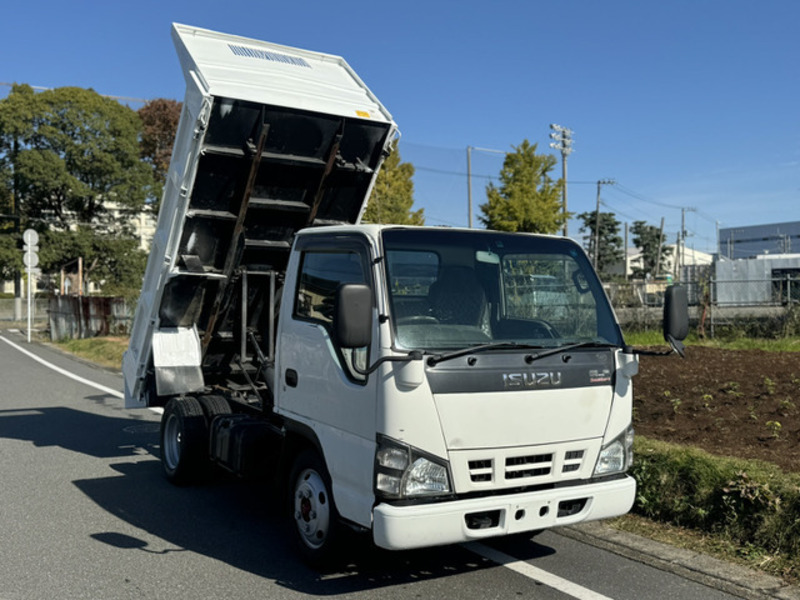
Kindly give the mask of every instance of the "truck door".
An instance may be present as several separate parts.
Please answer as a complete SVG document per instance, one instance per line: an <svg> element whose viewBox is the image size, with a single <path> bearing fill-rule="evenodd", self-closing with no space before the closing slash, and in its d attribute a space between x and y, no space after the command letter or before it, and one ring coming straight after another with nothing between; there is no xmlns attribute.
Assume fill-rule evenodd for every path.
<svg viewBox="0 0 800 600"><path fill-rule="evenodd" d="M278 385L277 410L294 421L305 425L319 441L332 480L334 496L340 515L356 522L368 524L373 500L372 485L375 440L376 376L363 377L352 368L354 363L364 370L371 348L343 349L337 345L332 327L334 293L338 286L345 283L364 283L373 287L367 242L361 236L349 236L310 236L297 242L287 277L287 293L284 301L291 299L292 307L282 307L281 312L291 310L291 316L282 317L278 345Z"/></svg>

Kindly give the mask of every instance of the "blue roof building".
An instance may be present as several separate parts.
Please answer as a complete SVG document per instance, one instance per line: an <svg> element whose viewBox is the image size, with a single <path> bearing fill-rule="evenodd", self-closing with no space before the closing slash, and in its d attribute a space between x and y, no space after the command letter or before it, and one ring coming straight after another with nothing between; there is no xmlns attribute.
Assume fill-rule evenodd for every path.
<svg viewBox="0 0 800 600"><path fill-rule="evenodd" d="M719 228L719 256L729 259L742 259L765 255L800 253L800 221L727 228Z"/></svg>

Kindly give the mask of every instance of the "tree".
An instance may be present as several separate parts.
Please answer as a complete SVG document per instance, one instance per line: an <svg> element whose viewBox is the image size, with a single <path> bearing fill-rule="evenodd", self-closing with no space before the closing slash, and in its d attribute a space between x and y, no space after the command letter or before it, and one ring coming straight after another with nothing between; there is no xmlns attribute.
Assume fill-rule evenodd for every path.
<svg viewBox="0 0 800 600"><path fill-rule="evenodd" d="M140 211L153 192L153 170L140 156L141 121L135 111L91 90L67 87L36 93L28 85L15 85L8 97L0 101L0 198L19 212L21 229L32 227L41 232L40 265L43 271L55 271L80 257L84 258L86 279L102 284L105 293L133 295L138 292L145 261L127 219L121 219L106 209L109 204L134 212ZM4 277L21 266L14 255L20 256L18 235L0 235L0 261Z"/></svg>
<svg viewBox="0 0 800 600"><path fill-rule="evenodd" d="M540 155L536 153L537 144L531 145L526 139L511 152L506 154L500 176L500 187L490 182L486 189L488 202L479 206L483 214L480 220L488 228L502 231L542 233L556 233L561 229L566 218L563 212L563 203L561 198L562 180L552 180L550 173L557 161L553 155Z"/></svg>
<svg viewBox="0 0 800 600"><path fill-rule="evenodd" d="M665 245L665 238L658 227L649 225L644 221L635 221L631 229L634 245L642 251L642 267L633 267L633 278L645 278L649 275L653 276L666 271L665 264L673 249Z"/></svg>
<svg viewBox="0 0 800 600"><path fill-rule="evenodd" d="M137 111L142 123L141 156L152 169L154 182L152 191L151 208L157 214L161 199L182 109L182 103L174 100L161 98L150 101Z"/></svg>
<svg viewBox="0 0 800 600"><path fill-rule="evenodd" d="M14 213L14 205L11 191L4 186L0 186L0 234L15 231L15 225L16 221Z"/></svg>
<svg viewBox="0 0 800 600"><path fill-rule="evenodd" d="M24 269L22 258L23 254L21 250L20 240L20 236L16 234L0 234L0 281L13 279L16 275Z"/></svg>
<svg viewBox="0 0 800 600"><path fill-rule="evenodd" d="M49 227L65 230L77 222L97 224L105 217L105 204L110 201L137 211L141 209L152 185L152 175L139 156L140 120L134 111L89 89L66 87L34 93L30 86L15 85L8 97L0 101L0 172L4 177L3 188L11 191L18 206L23 223L33 221L38 229ZM106 218L104 225L113 232L115 223Z"/></svg>
<svg viewBox="0 0 800 600"><path fill-rule="evenodd" d="M623 241L619 234L620 223L615 217L614 213L600 211L599 228L597 220L597 211L583 212L577 217L583 222L579 231L583 234L584 246L590 259L594 260L595 252L595 231L598 230L598 252L596 269L599 273L607 275L609 268L621 261L624 257Z"/></svg>
<svg viewBox="0 0 800 600"><path fill-rule="evenodd" d="M75 229L66 231L48 230L42 234L39 254L42 271L56 272L67 264L73 268L78 256L83 260L83 278L85 282L92 282L102 287L104 295L116 295L134 298L138 295L148 254L138 248L138 240L129 236L119 236L99 235L87 226L80 226Z"/></svg>
<svg viewBox="0 0 800 600"><path fill-rule="evenodd" d="M370 223L385 223L409 225L424 225L424 209L412 211L413 201L413 180L414 168L412 164L401 162L399 151L395 148L393 152L385 159L372 191L362 221Z"/></svg>

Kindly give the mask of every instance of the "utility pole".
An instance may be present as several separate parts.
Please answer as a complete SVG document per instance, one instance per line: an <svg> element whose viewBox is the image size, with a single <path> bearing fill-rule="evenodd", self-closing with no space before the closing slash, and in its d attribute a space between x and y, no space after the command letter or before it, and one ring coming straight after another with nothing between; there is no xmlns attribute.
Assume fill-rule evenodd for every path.
<svg viewBox="0 0 800 600"><path fill-rule="evenodd" d="M628 279L628 242L629 235L628 232L628 223L627 220L624 224L624 247L623 245L624 254L623 263L624 267L623 272L624 278L627 283Z"/></svg>
<svg viewBox="0 0 800 600"><path fill-rule="evenodd" d="M660 265L662 253L664 224L665 219L662 216L659 232L658 244L658 248L655 269L655 277L658 277L660 274Z"/></svg>
<svg viewBox="0 0 800 600"><path fill-rule="evenodd" d="M567 188L567 158L572 151L572 130L553 123L550 123L551 130L550 137L554 141L550 143L550 147L560 151L562 158L562 174L563 186L562 193L564 221L563 232L563 236L567 238L568 232Z"/></svg>
<svg viewBox="0 0 800 600"><path fill-rule="evenodd" d="M676 278L679 282L682 278L682 268L685 264L685 241L686 237L685 214L688 211L693 212L697 210L696 208L686 207L681 207L681 229L679 239L679 258L677 268Z"/></svg>
<svg viewBox="0 0 800 600"><path fill-rule="evenodd" d="M601 185L612 185L616 183L613 179L597 180L596 214L594 237L594 265L595 270L598 270L599 256L599 234Z"/></svg>

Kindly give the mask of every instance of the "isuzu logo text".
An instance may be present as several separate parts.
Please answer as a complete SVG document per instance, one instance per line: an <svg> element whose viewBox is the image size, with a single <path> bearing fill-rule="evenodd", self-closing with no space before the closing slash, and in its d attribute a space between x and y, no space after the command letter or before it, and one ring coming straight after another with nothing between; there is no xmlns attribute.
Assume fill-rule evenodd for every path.
<svg viewBox="0 0 800 600"><path fill-rule="evenodd" d="M543 386L559 386L562 381L562 372L522 372L520 373L503 373L503 380L505 389L514 389L533 388Z"/></svg>

